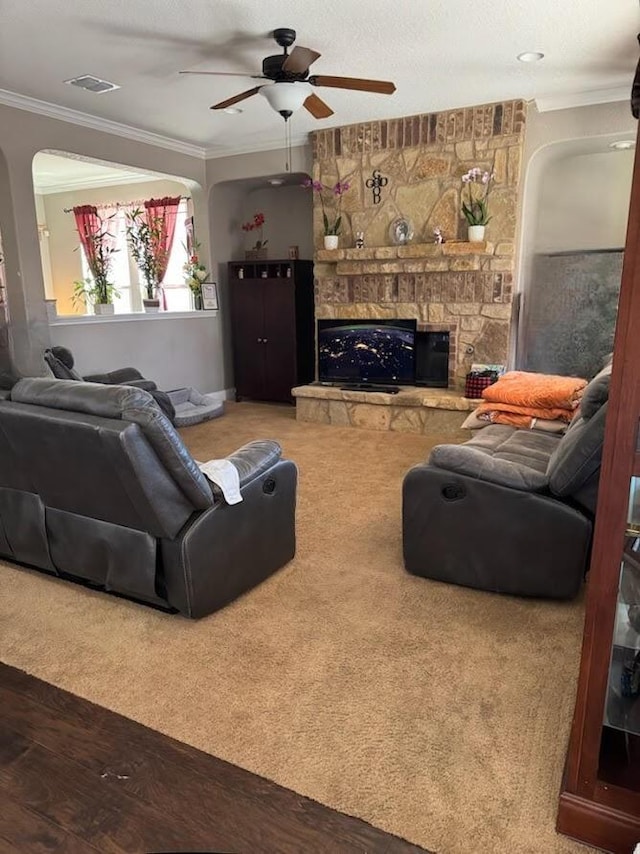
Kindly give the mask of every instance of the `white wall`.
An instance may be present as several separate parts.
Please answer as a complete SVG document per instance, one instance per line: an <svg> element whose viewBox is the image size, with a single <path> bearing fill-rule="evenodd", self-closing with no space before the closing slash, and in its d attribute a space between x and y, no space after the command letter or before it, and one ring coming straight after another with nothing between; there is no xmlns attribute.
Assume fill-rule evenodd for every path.
<svg viewBox="0 0 640 854"><path fill-rule="evenodd" d="M269 240L267 248L271 259L288 259L288 250L290 245L298 245L300 259L313 259L313 201L311 192L298 185L293 186L269 186L248 192L243 203L242 221L251 220L257 211L264 213L266 222L263 231L263 238ZM243 233L245 245L248 249L258 232Z"/></svg>
<svg viewBox="0 0 640 854"><path fill-rule="evenodd" d="M200 236L205 264L210 262L209 246L208 209L205 190L206 168L204 159L15 108L0 104L0 224L6 257L7 291L9 308L11 348L16 368L25 375L37 375L43 372L42 351L50 342L49 327L44 303L45 293L40 257L32 172L33 157L39 151L64 151L110 163L123 164L147 171L180 176L187 180L193 201L196 221L202 224Z"/></svg>
<svg viewBox="0 0 640 854"><path fill-rule="evenodd" d="M632 151L611 151L563 157L551 163L542 175L532 248L534 252L547 252L617 248L624 247L633 167L634 155Z"/></svg>
<svg viewBox="0 0 640 854"><path fill-rule="evenodd" d="M543 216L543 204L548 203L550 190L547 185L547 201L543 199L545 177L555 164L567 159L575 159L583 155L609 154L609 144L620 139L636 138L637 122L632 116L627 101L565 109L539 113L533 104L529 106L523 156L524 179L521 185L521 198L518 222L518 268L515 283L516 298L519 302L519 316L514 320L522 329L526 322L527 291L532 285L533 258L540 246L537 235L539 218ZM575 239L574 220L577 214L571 210L571 217L559 225L557 218L554 239L555 245L565 244L564 248L574 248L567 244ZM582 190L589 198L589 204L599 204L599 199L589 190L593 179L591 175ZM521 363L520 354L511 352L508 364L517 366ZM523 337L520 333L510 335L514 344ZM551 206L557 211L557 196ZM623 214L618 210L616 223ZM619 190L616 195L622 205Z"/></svg>
<svg viewBox="0 0 640 854"><path fill-rule="evenodd" d="M221 316L208 312L198 312L187 316L165 317L161 314L127 320L117 318L56 321L50 328L52 344L68 347L73 353L77 370L83 375L113 370L124 367L135 367L148 379L154 380L163 391L192 385L205 394L225 389L221 353Z"/></svg>

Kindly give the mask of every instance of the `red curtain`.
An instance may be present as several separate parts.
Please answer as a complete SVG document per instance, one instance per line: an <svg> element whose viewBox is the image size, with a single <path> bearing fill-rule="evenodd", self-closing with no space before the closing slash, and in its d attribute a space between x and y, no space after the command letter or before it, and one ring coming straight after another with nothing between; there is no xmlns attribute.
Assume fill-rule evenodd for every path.
<svg viewBox="0 0 640 854"><path fill-rule="evenodd" d="M144 202L148 226L155 226L154 231L157 231L157 238L154 242L154 255L157 267L159 285L163 281L166 271L173 242L179 204L181 197L167 197L160 199L151 199Z"/></svg>
<svg viewBox="0 0 640 854"><path fill-rule="evenodd" d="M153 253L155 258L162 308L166 310L166 297L161 286L166 272L174 237L178 208L181 196L176 197L165 197L161 199L151 199L144 202L145 214L150 227L156 226L153 231L157 236L154 242Z"/></svg>
<svg viewBox="0 0 640 854"><path fill-rule="evenodd" d="M73 211L77 229L90 271L95 278L96 275L96 245L95 236L100 233L102 225L95 206L87 205L73 207Z"/></svg>

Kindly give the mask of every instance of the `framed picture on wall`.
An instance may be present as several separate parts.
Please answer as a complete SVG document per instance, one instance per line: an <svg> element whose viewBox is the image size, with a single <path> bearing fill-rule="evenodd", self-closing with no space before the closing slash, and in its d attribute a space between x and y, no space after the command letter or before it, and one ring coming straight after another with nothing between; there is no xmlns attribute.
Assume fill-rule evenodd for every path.
<svg viewBox="0 0 640 854"><path fill-rule="evenodd" d="M213 282L214 283L203 283L201 287L203 310L219 310L218 300L217 283Z"/></svg>

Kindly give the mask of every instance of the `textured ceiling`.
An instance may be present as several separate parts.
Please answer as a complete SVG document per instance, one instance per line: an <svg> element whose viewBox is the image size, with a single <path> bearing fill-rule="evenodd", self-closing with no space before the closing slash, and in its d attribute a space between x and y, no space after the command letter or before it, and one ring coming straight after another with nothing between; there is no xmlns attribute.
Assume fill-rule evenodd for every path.
<svg viewBox="0 0 640 854"><path fill-rule="evenodd" d="M319 88L315 90L336 112L332 117L318 122L302 109L292 117L292 133L299 138L313 129L413 114L509 98L598 101L606 90L629 91L638 55L636 36L640 25L637 2L630 0L538 0L534 3L517 0L422 0L359 0L261 0L110 0L106 3L77 0L0 0L0 88L8 91L195 144L219 153L264 148L282 142L284 122L259 95L244 102L241 116L209 111L209 105L260 83L243 78L178 75L179 69L260 72L262 57L281 51L268 36L273 27L289 26L298 31L298 42L323 54L313 67L313 73L390 79L398 86L393 96ZM123 88L99 96L64 84L64 79L87 73L115 82ZM515 61L518 53L534 50L546 53L543 62L528 65Z"/></svg>

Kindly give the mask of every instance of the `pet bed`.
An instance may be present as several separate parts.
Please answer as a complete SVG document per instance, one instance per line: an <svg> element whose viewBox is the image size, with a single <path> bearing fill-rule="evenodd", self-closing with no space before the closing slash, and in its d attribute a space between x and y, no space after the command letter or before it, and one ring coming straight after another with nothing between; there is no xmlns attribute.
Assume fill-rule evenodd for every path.
<svg viewBox="0 0 640 854"><path fill-rule="evenodd" d="M224 404L213 395L200 393L197 389L190 387L171 390L168 394L175 410L175 426L180 427L189 426L221 416L224 411Z"/></svg>

